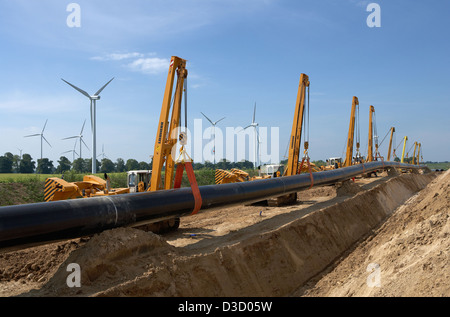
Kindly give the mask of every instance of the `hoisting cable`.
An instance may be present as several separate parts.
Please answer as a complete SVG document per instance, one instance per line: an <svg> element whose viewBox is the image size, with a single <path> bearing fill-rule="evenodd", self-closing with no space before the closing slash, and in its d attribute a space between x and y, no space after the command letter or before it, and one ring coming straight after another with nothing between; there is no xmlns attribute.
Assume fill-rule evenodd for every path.
<svg viewBox="0 0 450 317"><path fill-rule="evenodd" d="M377 131L376 118L376 113L374 110L373 115L373 130L375 146L375 158L380 158L383 162L383 158L382 158L380 153L379 152L379 148L378 139L379 139ZM384 166L384 161L383 163L383 168Z"/></svg>
<svg viewBox="0 0 450 317"><path fill-rule="evenodd" d="M384 141L391 131L392 128L390 128L385 136L379 145L380 147L382 145Z"/></svg>
<svg viewBox="0 0 450 317"><path fill-rule="evenodd" d="M303 120L305 128L303 133L305 138L304 145L304 154L300 165L299 174L302 172L303 166L306 159L306 162L310 176L311 184L310 188L312 188L314 183L314 179L312 173L312 172L309 155L308 156L309 140L309 123L310 101L310 84L308 84L307 98L306 117L304 115Z"/></svg>
<svg viewBox="0 0 450 317"><path fill-rule="evenodd" d="M174 188L180 188L183 174L183 169L185 169L191 187L192 193L194 197L194 207L193 211L190 215L196 215L201 208L202 204L202 199L198 184L195 175L192 164L192 159L187 153L185 149L185 145L187 144L187 76L184 81L184 85L185 125L185 131L180 133L179 137L179 141L181 146L180 150L180 154L175 162L177 166L175 178ZM181 121L180 124L181 127Z"/></svg>

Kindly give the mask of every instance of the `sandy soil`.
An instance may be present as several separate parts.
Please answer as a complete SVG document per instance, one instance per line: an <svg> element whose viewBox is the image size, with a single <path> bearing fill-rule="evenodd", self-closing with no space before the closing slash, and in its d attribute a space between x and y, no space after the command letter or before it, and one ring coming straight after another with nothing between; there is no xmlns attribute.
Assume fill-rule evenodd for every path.
<svg viewBox="0 0 450 317"><path fill-rule="evenodd" d="M293 296L382 296L429 297L450 296L450 224L449 220L450 208L450 170L433 181L423 190L409 199L406 203L399 207L391 217L359 244L323 272L293 293Z"/></svg>
<svg viewBox="0 0 450 317"><path fill-rule="evenodd" d="M388 176L345 182L338 189L334 186L317 187L300 193L297 204L283 207L243 206L202 212L194 216L183 217L179 230L162 236L132 228L121 228L107 231L91 237L46 245L0 255L0 296L409 296L449 296L448 242L449 172L435 179L435 174ZM81 287L70 288L67 284L68 266L75 262L81 267Z"/></svg>

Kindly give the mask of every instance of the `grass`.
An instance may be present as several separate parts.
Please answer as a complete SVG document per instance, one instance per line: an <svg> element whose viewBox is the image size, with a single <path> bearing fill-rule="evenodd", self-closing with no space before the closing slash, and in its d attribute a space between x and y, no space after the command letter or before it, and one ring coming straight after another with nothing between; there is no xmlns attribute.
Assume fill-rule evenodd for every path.
<svg viewBox="0 0 450 317"><path fill-rule="evenodd" d="M51 177L61 177L61 174L22 174L13 173L9 174L0 174L0 183L7 183L18 182L16 183L26 182L32 180L38 181L42 181L44 182L46 178Z"/></svg>
<svg viewBox="0 0 450 317"><path fill-rule="evenodd" d="M448 170L450 167L450 162L440 162L438 163L425 163L429 168L433 170L435 169L439 169Z"/></svg>

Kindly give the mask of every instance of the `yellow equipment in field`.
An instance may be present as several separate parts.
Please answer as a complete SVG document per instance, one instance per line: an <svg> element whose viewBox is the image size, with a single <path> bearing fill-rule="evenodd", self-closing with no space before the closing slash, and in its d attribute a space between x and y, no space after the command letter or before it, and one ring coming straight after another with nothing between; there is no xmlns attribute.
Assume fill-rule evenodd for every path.
<svg viewBox="0 0 450 317"><path fill-rule="evenodd" d="M83 177L83 181L70 183L61 178L50 178L46 179L44 187L44 202L79 198L95 197L97 196L114 195L128 193L130 192L128 188L111 189L109 185L110 181L107 175L105 174L106 181L99 177L92 175L87 175Z"/></svg>
<svg viewBox="0 0 450 317"><path fill-rule="evenodd" d="M247 172L237 169L234 168L229 171L224 170L220 169L216 169L215 174L215 184L221 184L232 183L248 181L249 179L249 175Z"/></svg>

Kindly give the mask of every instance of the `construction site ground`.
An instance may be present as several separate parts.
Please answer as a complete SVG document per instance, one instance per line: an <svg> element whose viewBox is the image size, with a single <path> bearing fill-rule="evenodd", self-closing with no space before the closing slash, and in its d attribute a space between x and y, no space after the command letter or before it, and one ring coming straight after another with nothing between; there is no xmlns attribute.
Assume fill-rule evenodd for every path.
<svg viewBox="0 0 450 317"><path fill-rule="evenodd" d="M134 228L121 228L105 231L97 235L0 254L0 296L128 296L259 297L390 296L446 297L450 295L450 271L449 267L450 235L449 210L450 194L450 171L421 174L407 173L389 176L384 172L375 177L351 180L338 185L316 187L300 192L296 205L273 207L261 205L237 206L215 210L203 210L198 215L182 217L180 228L175 232L159 235ZM72 271L67 269L72 262L78 264L81 270L81 287L69 287L67 282Z"/></svg>

